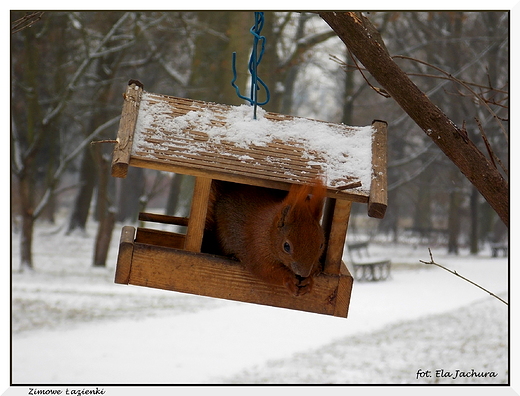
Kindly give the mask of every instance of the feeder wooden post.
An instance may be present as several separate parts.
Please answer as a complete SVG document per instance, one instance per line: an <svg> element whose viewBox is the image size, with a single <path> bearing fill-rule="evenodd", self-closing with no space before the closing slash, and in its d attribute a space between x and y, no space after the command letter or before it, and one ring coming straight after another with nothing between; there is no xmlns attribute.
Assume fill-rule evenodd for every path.
<svg viewBox="0 0 520 396"><path fill-rule="evenodd" d="M124 103L119 128L117 140L113 153L112 168L112 177L125 178L127 174L131 153L135 128L136 126L141 98L143 90L143 86L139 81L131 80L124 95Z"/></svg>
<svg viewBox="0 0 520 396"><path fill-rule="evenodd" d="M120 240L119 251L117 262L115 277L115 283L125 284L129 283L131 267L132 267L133 250L134 244L135 228L130 226L123 226L122 232Z"/></svg>
<svg viewBox="0 0 520 396"><path fill-rule="evenodd" d="M350 214L352 202L347 200L335 199L328 199L324 215L325 230L328 242L326 250L324 268L322 272L339 275L342 267L342 258Z"/></svg>
<svg viewBox="0 0 520 396"><path fill-rule="evenodd" d="M382 219L385 214L387 206L387 132L387 123L383 121L374 121L372 125L375 130L372 143L372 161L373 167L368 206L368 215L371 217Z"/></svg>
<svg viewBox="0 0 520 396"><path fill-rule="evenodd" d="M206 217L209 200L212 179L203 177L197 177L195 183L192 200L185 245L185 249L192 252L200 252L205 226Z"/></svg>

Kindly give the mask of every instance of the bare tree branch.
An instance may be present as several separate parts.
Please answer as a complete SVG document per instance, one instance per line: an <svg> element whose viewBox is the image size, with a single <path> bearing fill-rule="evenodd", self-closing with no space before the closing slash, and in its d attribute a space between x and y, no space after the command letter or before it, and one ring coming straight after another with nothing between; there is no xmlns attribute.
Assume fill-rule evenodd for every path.
<svg viewBox="0 0 520 396"><path fill-rule="evenodd" d="M393 57L394 58L405 59L420 63L427 66L432 68L442 73L450 80L462 86L468 90L475 98L479 100L482 105L489 111L498 122L499 126L508 141L507 131L496 114L490 107L486 100L480 95L471 88L468 84L449 73L427 62L417 59L405 56L400 56L398 55Z"/></svg>
<svg viewBox="0 0 520 396"><path fill-rule="evenodd" d="M61 176L71 161L89 144L91 144L91 141L103 131L115 124L120 120L120 116L118 115L99 126L72 151L67 156L61 160L59 165L52 177L52 179L48 186L39 203L34 211L34 218L37 218L41 213L47 204Z"/></svg>
<svg viewBox="0 0 520 396"><path fill-rule="evenodd" d="M442 265L439 264L434 261L431 249L428 249L430 257L430 261L428 262L421 260L419 260L421 263L429 265L434 265L439 267L447 271L468 282L484 291L492 296L496 298L506 305L508 305L508 302L499 297L495 294L486 289L474 282L463 276L459 274L454 270L451 270Z"/></svg>
<svg viewBox="0 0 520 396"><path fill-rule="evenodd" d="M381 44L373 38L366 26L370 21L365 17L362 21L355 12L319 12L320 16L327 22L349 49L385 90L460 170L477 189L493 208L505 224L509 227L509 189L508 182L471 140L466 141L461 131L449 117L428 98L410 79L403 70L399 67Z"/></svg>
<svg viewBox="0 0 520 396"><path fill-rule="evenodd" d="M479 119L475 117L475 119L481 134L481 136L484 142L489 155L491 160L495 166L496 168L496 162L498 162L501 167L506 174L508 175L508 171L504 166L502 162L499 157L495 154L491 147L484 130Z"/></svg>
<svg viewBox="0 0 520 396"><path fill-rule="evenodd" d="M508 90L498 88L494 88L491 84L485 85L477 83L459 79L461 81L465 84L469 86L486 90L484 93L494 92L508 95ZM369 71L365 68L362 68L358 65L352 65L347 63L340 59L335 55L329 54L329 58L333 61L339 64L345 72L354 71ZM435 79L439 79L443 80L452 81L451 76L422 73L405 72L409 76L422 77ZM490 103L504 107L506 107L497 102L486 100ZM403 56L396 55L392 58L399 58ZM500 100L503 101L507 100L507 97ZM417 58L409 58L415 60ZM444 74L448 74L445 71Z"/></svg>
<svg viewBox="0 0 520 396"><path fill-rule="evenodd" d="M431 158L429 158L427 162L420 167L415 169L415 171L408 175L398 180L391 184L387 187L388 191L391 191L402 185L407 183L413 180L418 177L439 157L440 153L441 152L437 152L436 154L431 156Z"/></svg>
<svg viewBox="0 0 520 396"><path fill-rule="evenodd" d="M371 83L370 82L361 69L358 64L356 60L356 57L351 53L350 49L347 48L350 56L353 61L355 64L355 66L360 73L367 84L368 84L370 88L380 95L386 98L390 98L391 96L385 90L378 87L376 87Z"/></svg>
<svg viewBox="0 0 520 396"><path fill-rule="evenodd" d="M11 34L17 33L18 32L26 28L30 28L35 23L41 19L44 13L44 11L34 11L36 12L27 13L21 18L20 18L12 23Z"/></svg>
<svg viewBox="0 0 520 396"><path fill-rule="evenodd" d="M292 53L288 57L279 68L279 71L282 72L294 65L300 63L302 55L311 49L316 45L327 40L336 34L332 31L326 31L310 35L296 41L296 47Z"/></svg>
<svg viewBox="0 0 520 396"><path fill-rule="evenodd" d="M88 65L97 57L103 47L115 34L117 30L130 15L132 13L126 12L112 27L108 33L103 38L96 47L93 52L89 54L76 71L69 82L65 90L64 94L60 96L60 100L56 106L45 116L42 123L45 125L49 123L56 115L60 113L64 106L67 104L70 97L74 91L76 83L86 70Z"/></svg>

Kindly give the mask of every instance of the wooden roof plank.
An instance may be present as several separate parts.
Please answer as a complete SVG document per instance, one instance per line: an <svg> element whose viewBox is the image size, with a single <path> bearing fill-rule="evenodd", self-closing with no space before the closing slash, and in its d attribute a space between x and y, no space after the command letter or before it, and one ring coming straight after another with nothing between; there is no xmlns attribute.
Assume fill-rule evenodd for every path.
<svg viewBox="0 0 520 396"><path fill-rule="evenodd" d="M316 126L335 134L333 145L334 156L319 145L313 146L313 135L302 138L297 134L292 137L274 135L258 142L254 138L250 141L236 139L234 135L227 135L226 129L238 127L228 115L241 106L231 106L145 92L136 84L128 87L123 108L122 122L132 114L132 123L119 128L118 141L114 150L113 176L124 177L128 165L201 176L209 175L225 180L275 188L289 188L290 184L308 183L318 176L325 176L329 197L368 203L369 216L380 218L384 215L387 203L386 144L386 123L377 120L370 127L355 127L267 112L262 112L260 116L274 123L268 125L279 125L291 129L303 120L311 122ZM368 136L371 155L366 155L364 149L357 150L358 136ZM353 165L343 173L343 167L353 161L363 161L362 171ZM139 94L139 102L128 102L131 95ZM326 139L316 131L316 139ZM132 148L128 154L128 141L132 141ZM222 136L215 133L215 129L225 132ZM369 167L370 175L361 173ZM365 135L358 135L363 128L371 128L362 130ZM138 120L134 120L136 109ZM133 126L133 136L129 136Z"/></svg>

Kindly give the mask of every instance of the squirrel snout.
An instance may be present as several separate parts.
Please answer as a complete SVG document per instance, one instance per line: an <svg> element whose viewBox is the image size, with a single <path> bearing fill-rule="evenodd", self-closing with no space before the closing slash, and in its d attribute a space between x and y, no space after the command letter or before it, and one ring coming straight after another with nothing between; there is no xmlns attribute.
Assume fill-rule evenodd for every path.
<svg viewBox="0 0 520 396"><path fill-rule="evenodd" d="M313 266L306 266L301 264L297 262L294 262L291 264L291 268L294 273L300 277L305 278L310 277Z"/></svg>

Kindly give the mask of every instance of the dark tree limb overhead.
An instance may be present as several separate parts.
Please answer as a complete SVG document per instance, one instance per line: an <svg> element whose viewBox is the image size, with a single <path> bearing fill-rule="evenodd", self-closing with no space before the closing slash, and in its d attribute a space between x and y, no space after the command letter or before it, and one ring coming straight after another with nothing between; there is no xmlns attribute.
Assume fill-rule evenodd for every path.
<svg viewBox="0 0 520 396"><path fill-rule="evenodd" d="M319 12L322 19L333 29L349 50L365 67L384 89L432 140L459 169L476 188L493 208L505 224L509 226L509 191L508 182L491 162L486 157L439 108L433 104L425 94L414 84L400 67L393 61L386 48L378 36L373 33L377 31L368 19L355 12Z"/></svg>

